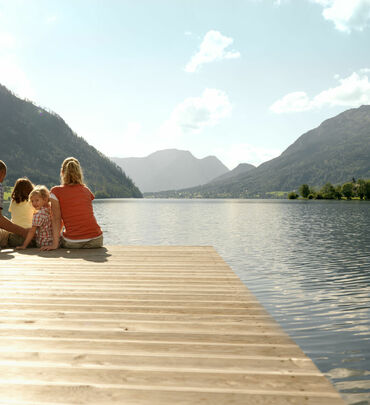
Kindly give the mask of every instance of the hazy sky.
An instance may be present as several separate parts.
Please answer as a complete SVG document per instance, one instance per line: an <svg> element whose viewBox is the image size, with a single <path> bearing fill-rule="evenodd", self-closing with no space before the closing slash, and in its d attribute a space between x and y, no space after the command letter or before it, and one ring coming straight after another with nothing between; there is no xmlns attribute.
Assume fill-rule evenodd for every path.
<svg viewBox="0 0 370 405"><path fill-rule="evenodd" d="M0 82L17 94L53 111L62 117L73 130L106 155L118 157L144 156L164 148L187 149L199 158L214 154L231 169L241 162L258 164L277 156L303 133L342 111L370 102L370 0L92 0L0 0Z"/></svg>

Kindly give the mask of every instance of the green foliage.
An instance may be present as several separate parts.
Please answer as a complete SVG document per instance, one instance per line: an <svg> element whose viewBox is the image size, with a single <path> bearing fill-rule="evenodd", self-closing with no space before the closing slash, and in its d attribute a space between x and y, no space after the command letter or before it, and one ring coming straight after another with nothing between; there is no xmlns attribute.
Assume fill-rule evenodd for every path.
<svg viewBox="0 0 370 405"><path fill-rule="evenodd" d="M336 198L336 194L334 186L329 182L328 182L321 188L320 192L322 195L324 199L334 199Z"/></svg>
<svg viewBox="0 0 370 405"><path fill-rule="evenodd" d="M336 199L340 200L342 197L341 185L337 185L335 188L335 190L334 194Z"/></svg>
<svg viewBox="0 0 370 405"><path fill-rule="evenodd" d="M356 189L356 193L357 195L361 200L364 199L366 192L366 181L362 179L359 179L357 183Z"/></svg>
<svg viewBox="0 0 370 405"><path fill-rule="evenodd" d="M83 168L86 183L94 194L109 197L142 197L141 192L119 167L105 156L87 143L83 138L77 136L57 114L48 112L28 101L22 100L16 97L4 87L0 85L0 131L1 159L8 165L8 174L4 183L9 186L13 186L17 178L27 176L34 184L45 184L48 188L61 183L59 177L61 163L66 157L73 156L79 160Z"/></svg>
<svg viewBox="0 0 370 405"><path fill-rule="evenodd" d="M317 192L306 184L300 186L300 193L303 197L302 191L304 187L305 191L307 188L311 191L307 198L310 199L336 199L341 200L343 197L349 199L353 198L370 200L370 180L359 179L356 181L353 177L352 182L347 182L342 185L333 186L331 183L327 183ZM288 195L288 199L290 194L296 194L293 192Z"/></svg>
<svg viewBox="0 0 370 405"><path fill-rule="evenodd" d="M300 196L295 192L293 191L288 194L288 199L296 199Z"/></svg>
<svg viewBox="0 0 370 405"><path fill-rule="evenodd" d="M370 180L368 180L365 182L364 191L364 197L366 200L370 200Z"/></svg>
<svg viewBox="0 0 370 405"><path fill-rule="evenodd" d="M270 192L266 192L265 195L266 198L283 199L287 198L288 193L285 191L274 191Z"/></svg>
<svg viewBox="0 0 370 405"><path fill-rule="evenodd" d="M299 188L299 194L304 198L308 198L308 197L310 193L310 189L308 185L306 184L302 184Z"/></svg>
<svg viewBox="0 0 370 405"><path fill-rule="evenodd" d="M349 182L342 184L342 195L348 199L351 199L354 195L354 190L353 183Z"/></svg>

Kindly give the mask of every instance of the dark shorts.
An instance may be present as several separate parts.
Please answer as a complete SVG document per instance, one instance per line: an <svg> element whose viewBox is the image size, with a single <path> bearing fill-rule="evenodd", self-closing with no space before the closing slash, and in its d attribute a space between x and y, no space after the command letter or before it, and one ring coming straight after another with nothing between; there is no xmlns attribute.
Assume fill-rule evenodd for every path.
<svg viewBox="0 0 370 405"><path fill-rule="evenodd" d="M19 235L12 233L10 233L8 239L8 247L15 247L23 245L25 238ZM34 239L29 243L28 248L35 248L37 247L36 242Z"/></svg>

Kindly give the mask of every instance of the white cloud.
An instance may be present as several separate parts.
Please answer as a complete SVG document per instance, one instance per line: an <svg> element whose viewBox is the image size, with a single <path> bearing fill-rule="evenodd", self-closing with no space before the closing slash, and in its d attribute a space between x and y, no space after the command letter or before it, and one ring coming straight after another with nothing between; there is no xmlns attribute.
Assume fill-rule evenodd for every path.
<svg viewBox="0 0 370 405"><path fill-rule="evenodd" d="M200 133L204 127L216 125L221 119L230 116L232 110L232 106L226 93L220 90L214 89L205 89L203 93L200 97L189 97L175 107L170 117L161 127L158 134L163 137L170 138L178 137L190 133Z"/></svg>
<svg viewBox="0 0 370 405"><path fill-rule="evenodd" d="M189 138L185 135L198 134L206 127L210 127L216 125L223 119L231 114L232 107L227 96L223 91L214 89L205 89L201 96L187 98L175 107L167 120L161 125L157 131L149 131L138 122L129 122L123 132L117 133L114 140L108 143L98 137L99 131L95 132L98 140L94 145L100 150L109 156L146 156L154 151L171 148L185 149L189 150ZM85 127L84 133L92 134L94 129Z"/></svg>
<svg viewBox="0 0 370 405"><path fill-rule="evenodd" d="M278 149L275 149L259 147L254 146L247 143L240 144L234 144L226 148L221 149L219 148L212 151L212 154L216 155L225 165L231 169L235 168L238 164L243 163L248 163L257 166L264 162L276 157L280 155L282 151Z"/></svg>
<svg viewBox="0 0 370 405"><path fill-rule="evenodd" d="M34 92L30 83L26 75L13 57L8 55L9 56L0 57L0 83L5 86L19 97L34 100Z"/></svg>
<svg viewBox="0 0 370 405"><path fill-rule="evenodd" d="M233 38L227 37L222 35L219 31L211 30L205 36L200 46L199 50L191 59L189 63L185 66L185 71L190 72L195 72L201 65L215 61L219 60L228 59L234 59L240 57L240 53L236 51L225 51L226 48L230 46L233 42Z"/></svg>
<svg viewBox="0 0 370 405"><path fill-rule="evenodd" d="M324 8L322 14L325 19L333 22L337 30L349 33L353 30L363 31L370 22L370 0L310 0L315 3L319 4Z"/></svg>
<svg viewBox="0 0 370 405"><path fill-rule="evenodd" d="M270 110L276 113L293 112L305 111L311 109L311 104L309 98L305 92L300 91L298 92L293 92L286 95L282 98L278 100L272 105L270 106Z"/></svg>
<svg viewBox="0 0 370 405"><path fill-rule="evenodd" d="M361 69L358 73L354 72L349 76L342 79L338 78L339 84L338 86L323 91L310 99L308 95L304 92L297 92L289 93L279 100L278 100L270 106L270 110L276 113L297 112L310 110L327 106L332 107L338 106L351 107L357 107L364 104L370 104L370 84L368 74L368 69Z"/></svg>

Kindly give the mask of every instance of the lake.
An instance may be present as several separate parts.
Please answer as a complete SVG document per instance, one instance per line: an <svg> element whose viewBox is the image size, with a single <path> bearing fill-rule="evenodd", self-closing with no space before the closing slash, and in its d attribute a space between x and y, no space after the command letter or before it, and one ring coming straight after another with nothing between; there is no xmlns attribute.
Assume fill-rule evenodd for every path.
<svg viewBox="0 0 370 405"><path fill-rule="evenodd" d="M370 405L370 202L352 201L231 200L108 199L94 201L94 209L97 219L103 230L106 245L212 245L233 269L269 312L315 363L321 371L327 375L349 404Z"/></svg>
<svg viewBox="0 0 370 405"><path fill-rule="evenodd" d="M171 200L149 199L113 199L94 201L94 208L97 219L104 231L105 245L212 245L233 269L264 306L323 372L329 377L348 403L360 405L370 404L370 202L352 201L231 200Z"/></svg>

